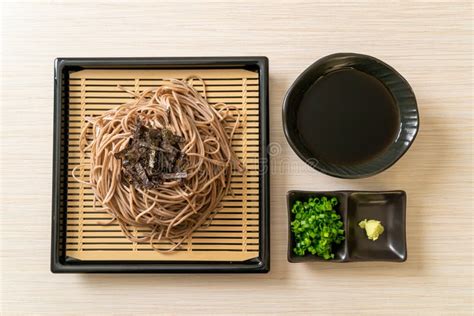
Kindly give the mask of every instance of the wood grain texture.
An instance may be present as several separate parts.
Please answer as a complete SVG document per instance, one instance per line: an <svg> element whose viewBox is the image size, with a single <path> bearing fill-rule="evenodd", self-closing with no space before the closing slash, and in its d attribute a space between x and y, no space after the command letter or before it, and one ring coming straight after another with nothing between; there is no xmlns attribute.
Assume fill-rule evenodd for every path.
<svg viewBox="0 0 474 316"><path fill-rule="evenodd" d="M2 1L1 183L1 311L5 314L108 314L112 313L173 314L252 314L256 313L277 314L341 314L351 310L358 314L396 314L407 312L418 314L471 314L473 301L472 230L473 195L472 182L472 6L470 1L212 1L101 1L6 1ZM210 56L215 55L267 55L270 60L270 129L273 146L271 185L272 268L268 275L55 275L49 272L50 239L53 89L53 61L54 57L105 56ZM413 147L394 167L375 177L359 180L334 179L307 168L290 149L283 135L281 117L281 102L286 90L299 73L315 60L330 53L347 51L371 54L389 63L408 79L417 95L421 116L421 130ZM403 264L377 263L333 264L289 264L286 260L286 222L285 193L291 189L331 190L336 189L360 189L375 190L404 189L408 195L407 221L408 261Z"/></svg>

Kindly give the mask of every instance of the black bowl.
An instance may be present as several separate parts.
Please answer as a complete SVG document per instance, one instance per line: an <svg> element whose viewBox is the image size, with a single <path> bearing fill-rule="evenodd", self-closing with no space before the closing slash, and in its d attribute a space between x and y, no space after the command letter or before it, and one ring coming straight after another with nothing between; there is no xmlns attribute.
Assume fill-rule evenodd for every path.
<svg viewBox="0 0 474 316"><path fill-rule="evenodd" d="M394 69L380 60L370 56L352 53L338 53L321 58L306 69L296 80L287 92L283 105L283 123L285 135L291 147L300 158L315 169L325 174L341 178L360 178L372 176L392 166L409 149L417 134L419 126L419 117L416 99L413 90L405 79ZM382 153L364 162L349 166L333 164L319 159L304 145L297 127L297 115L302 99L310 87L321 77L331 72L343 68L352 68L374 77L384 84L393 97L400 114L400 125L397 137Z"/></svg>

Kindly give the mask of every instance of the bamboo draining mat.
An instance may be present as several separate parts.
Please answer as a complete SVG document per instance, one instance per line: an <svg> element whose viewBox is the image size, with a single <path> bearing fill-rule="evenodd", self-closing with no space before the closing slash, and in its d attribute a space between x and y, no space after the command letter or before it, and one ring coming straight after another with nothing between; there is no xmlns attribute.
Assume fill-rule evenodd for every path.
<svg viewBox="0 0 474 316"><path fill-rule="evenodd" d="M257 257L259 248L259 160L259 96L258 73L241 69L143 70L88 69L70 73L69 79L68 164L67 216L66 237L66 256L82 260L188 260L211 261L241 261ZM197 75L204 79L208 100L211 104L221 102L238 106L241 111L241 125L235 135L232 146L248 170L242 175L233 175L231 183L234 196L226 196L222 203L223 207L215 217L210 226L200 229L179 249L170 253L160 253L153 250L148 243L132 243L124 237L117 224L105 226L100 223L111 219L108 214L93 207L93 193L89 187L75 181L71 174L74 167L80 164L88 164L89 160L87 153L83 155L79 149L79 135L86 116L94 116L134 98L117 88L118 84L129 89L138 91L163 84L163 79L170 78L182 79L191 75ZM89 170L86 168L76 173L81 176L87 176ZM195 80L195 87L202 93L203 87ZM136 228L129 229L136 232Z"/></svg>

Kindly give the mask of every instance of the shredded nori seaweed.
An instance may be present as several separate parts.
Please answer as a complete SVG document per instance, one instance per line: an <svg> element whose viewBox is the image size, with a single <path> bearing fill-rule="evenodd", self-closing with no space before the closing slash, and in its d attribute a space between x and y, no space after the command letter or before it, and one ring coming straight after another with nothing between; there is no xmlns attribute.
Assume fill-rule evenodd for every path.
<svg viewBox="0 0 474 316"><path fill-rule="evenodd" d="M146 189L156 188L166 180L177 180L186 178L187 174L183 172L186 161L186 155L181 150L180 145L184 143L184 138L174 134L169 130L165 128L161 129L147 128L139 121L132 137L126 147L121 151L115 154L115 158L122 160L122 173L125 179L131 184L139 188Z"/></svg>

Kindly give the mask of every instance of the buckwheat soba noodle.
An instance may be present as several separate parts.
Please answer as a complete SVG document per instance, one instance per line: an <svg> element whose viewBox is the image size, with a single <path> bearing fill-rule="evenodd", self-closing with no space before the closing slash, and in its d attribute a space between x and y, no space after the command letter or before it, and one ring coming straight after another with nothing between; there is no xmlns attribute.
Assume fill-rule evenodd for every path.
<svg viewBox="0 0 474 316"><path fill-rule="evenodd" d="M207 223L220 208L221 200L230 190L231 175L233 171L243 172L243 166L232 149L231 142L240 120L239 111L234 107L221 103L212 105L207 102L205 83L199 78L189 78L183 81L172 79L162 86L139 93L122 89L135 96L134 100L108 111L97 117L87 117L80 138L80 150L90 156L90 166L80 165L73 169L73 177L80 182L90 186L95 195L94 205L99 202L104 210L112 216L111 222L117 222L128 239L137 242L149 242L156 251L171 251L177 248L197 229ZM203 96L192 86L192 80L199 80L204 88ZM90 168L89 176L81 179L77 174L80 168ZM141 233L134 233L133 227L140 228ZM171 242L164 245L160 241Z"/></svg>

